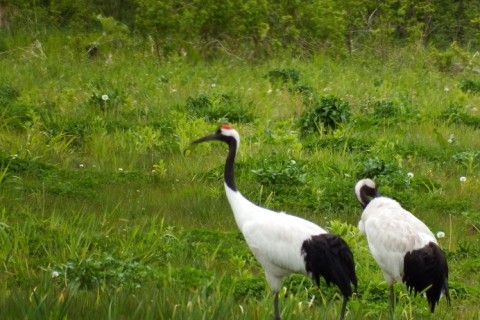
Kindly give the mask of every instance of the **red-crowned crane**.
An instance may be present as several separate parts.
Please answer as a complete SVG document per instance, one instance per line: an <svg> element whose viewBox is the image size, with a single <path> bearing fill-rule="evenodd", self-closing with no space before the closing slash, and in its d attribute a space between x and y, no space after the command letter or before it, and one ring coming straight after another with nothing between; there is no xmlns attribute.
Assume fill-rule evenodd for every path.
<svg viewBox="0 0 480 320"><path fill-rule="evenodd" d="M392 317L394 310L394 282L399 281L405 282L408 291L416 293L425 292L432 314L443 292L447 300L447 304L450 305L450 298L448 288L448 267L446 257L438 245L434 235L424 223L402 207L397 201L380 195L374 181L370 179L362 179L355 185L355 194L364 209L357 228L366 236L371 254L382 270L384 277L390 288L390 302Z"/></svg>
<svg viewBox="0 0 480 320"><path fill-rule="evenodd" d="M281 212L275 212L256 205L248 200L238 191L235 183L234 168L235 158L240 142L240 135L230 124L222 124L215 133L193 141L192 144L215 140L225 142L229 148L224 170L224 183L226 195L234 215L235 220L247 243L256 258L263 268L270 288L274 295L274 313L275 319L280 319L280 313L278 303L278 296L282 279L289 274L296 273L308 275L319 285L320 277L324 278L328 284L333 283L338 286L343 296L343 302L340 316L340 320L344 318L347 302L352 295L352 285L357 288L357 279L355 271L353 255L345 241L340 237L329 233L312 222Z"/></svg>

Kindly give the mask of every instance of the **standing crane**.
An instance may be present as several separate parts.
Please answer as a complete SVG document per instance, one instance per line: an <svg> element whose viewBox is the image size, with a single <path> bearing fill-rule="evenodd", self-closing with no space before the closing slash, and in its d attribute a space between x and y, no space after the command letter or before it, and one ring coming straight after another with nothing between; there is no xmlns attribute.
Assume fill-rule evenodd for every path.
<svg viewBox="0 0 480 320"><path fill-rule="evenodd" d="M358 225L360 232L366 235L371 254L382 270L384 277L390 288L390 304L392 317L394 312L394 283L398 281L404 282L408 290L414 294L425 292L432 314L437 304L443 292L447 300L447 304L450 305L450 298L448 288L448 267L446 257L438 245L434 235L424 223L402 207L397 201L380 195L374 181L370 179L362 179L355 185L355 194L364 209Z"/></svg>
<svg viewBox="0 0 480 320"><path fill-rule="evenodd" d="M280 319L278 296L282 280L285 276L295 273L309 275L318 286L322 276L328 284L333 283L338 286L343 296L343 301L340 318L344 318L347 302L352 295L352 285L357 288L357 279L355 271L353 255L345 241L340 237L329 233L312 222L281 212L275 212L252 203L239 192L235 183L234 168L236 154L240 144L240 135L230 124L222 124L215 133L193 141L192 144L215 140L225 142L228 146L229 150L224 169L224 183L226 195L238 227L242 233L250 249L263 268L270 288L274 295L274 316L276 320Z"/></svg>

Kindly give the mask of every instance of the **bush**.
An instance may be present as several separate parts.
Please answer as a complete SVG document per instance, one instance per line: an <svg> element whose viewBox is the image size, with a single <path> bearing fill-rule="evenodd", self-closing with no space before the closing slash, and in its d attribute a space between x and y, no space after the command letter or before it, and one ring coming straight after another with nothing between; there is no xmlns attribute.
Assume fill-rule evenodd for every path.
<svg viewBox="0 0 480 320"><path fill-rule="evenodd" d="M440 114L439 119L446 122L448 124L466 125L473 127L477 129L480 128L480 118L472 116L465 112L462 107L452 105L447 109Z"/></svg>
<svg viewBox="0 0 480 320"><path fill-rule="evenodd" d="M474 93L480 93L480 81L477 81L469 79L464 79L461 83L459 87L463 92Z"/></svg>
<svg viewBox="0 0 480 320"><path fill-rule="evenodd" d="M243 106L243 102L241 98L237 96L227 94L211 95L202 94L196 97L191 97L187 98L185 107L189 116L193 118L202 118L208 121L215 122L221 121L226 122L245 123L252 122L255 118L253 114L247 110L247 108Z"/></svg>
<svg viewBox="0 0 480 320"><path fill-rule="evenodd" d="M309 102L312 100L305 99L304 105L308 105L308 108L302 115L299 122L299 128L302 135L307 135L322 132L324 133L335 130L341 124L348 123L351 115L349 103L340 98L333 96L325 96L318 99L313 98L313 102Z"/></svg>

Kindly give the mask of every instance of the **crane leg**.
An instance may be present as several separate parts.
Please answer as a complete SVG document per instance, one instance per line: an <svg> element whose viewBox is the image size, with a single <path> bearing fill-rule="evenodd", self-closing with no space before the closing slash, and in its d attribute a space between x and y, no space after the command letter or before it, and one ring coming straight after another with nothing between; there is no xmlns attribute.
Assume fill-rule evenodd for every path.
<svg viewBox="0 0 480 320"><path fill-rule="evenodd" d="M395 301L394 286L392 285L394 284L390 285L390 309L391 319L394 319L394 315Z"/></svg>
<svg viewBox="0 0 480 320"><path fill-rule="evenodd" d="M275 292L274 295L274 320L279 320L281 319L280 316L278 301L279 300L278 296L278 292Z"/></svg>
<svg viewBox="0 0 480 320"><path fill-rule="evenodd" d="M348 298L346 297L344 297L342 305L342 307L340 315L340 320L343 320L345 315L347 302L348 302Z"/></svg>

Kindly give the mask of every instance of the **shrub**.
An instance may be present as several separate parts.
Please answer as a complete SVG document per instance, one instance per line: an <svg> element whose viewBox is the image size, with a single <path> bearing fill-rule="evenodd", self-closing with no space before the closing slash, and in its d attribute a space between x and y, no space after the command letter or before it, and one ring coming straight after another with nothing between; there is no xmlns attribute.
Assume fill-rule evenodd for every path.
<svg viewBox="0 0 480 320"><path fill-rule="evenodd" d="M304 105L307 105L307 110L302 115L299 122L299 128L303 136L319 132L327 133L330 130L334 130L341 124L349 122L351 114L350 111L350 107L348 103L340 98L333 96L325 96L318 99L314 98L312 103L310 100L305 99Z"/></svg>
<svg viewBox="0 0 480 320"><path fill-rule="evenodd" d="M480 81L476 81L471 79L464 79L460 84L459 88L464 92L473 93L480 93Z"/></svg>
<svg viewBox="0 0 480 320"><path fill-rule="evenodd" d="M221 121L226 122L247 123L253 121L255 117L243 104L243 102L241 98L237 96L227 94L211 95L202 94L196 97L188 97L186 103L185 107L189 116L193 118L202 118L208 121L215 122Z"/></svg>
<svg viewBox="0 0 480 320"><path fill-rule="evenodd" d="M299 80L300 76L298 70L294 69L274 69L270 71L269 71L266 77L267 77L270 82L272 86L285 85L296 85Z"/></svg>
<svg viewBox="0 0 480 320"><path fill-rule="evenodd" d="M0 85L0 106L4 106L13 101L17 99L20 95L20 94L19 90L9 85Z"/></svg>
<svg viewBox="0 0 480 320"><path fill-rule="evenodd" d="M439 119L446 122L448 124L467 125L476 128L480 128L480 118L472 116L465 112L462 107L458 106L452 105L440 114Z"/></svg>

